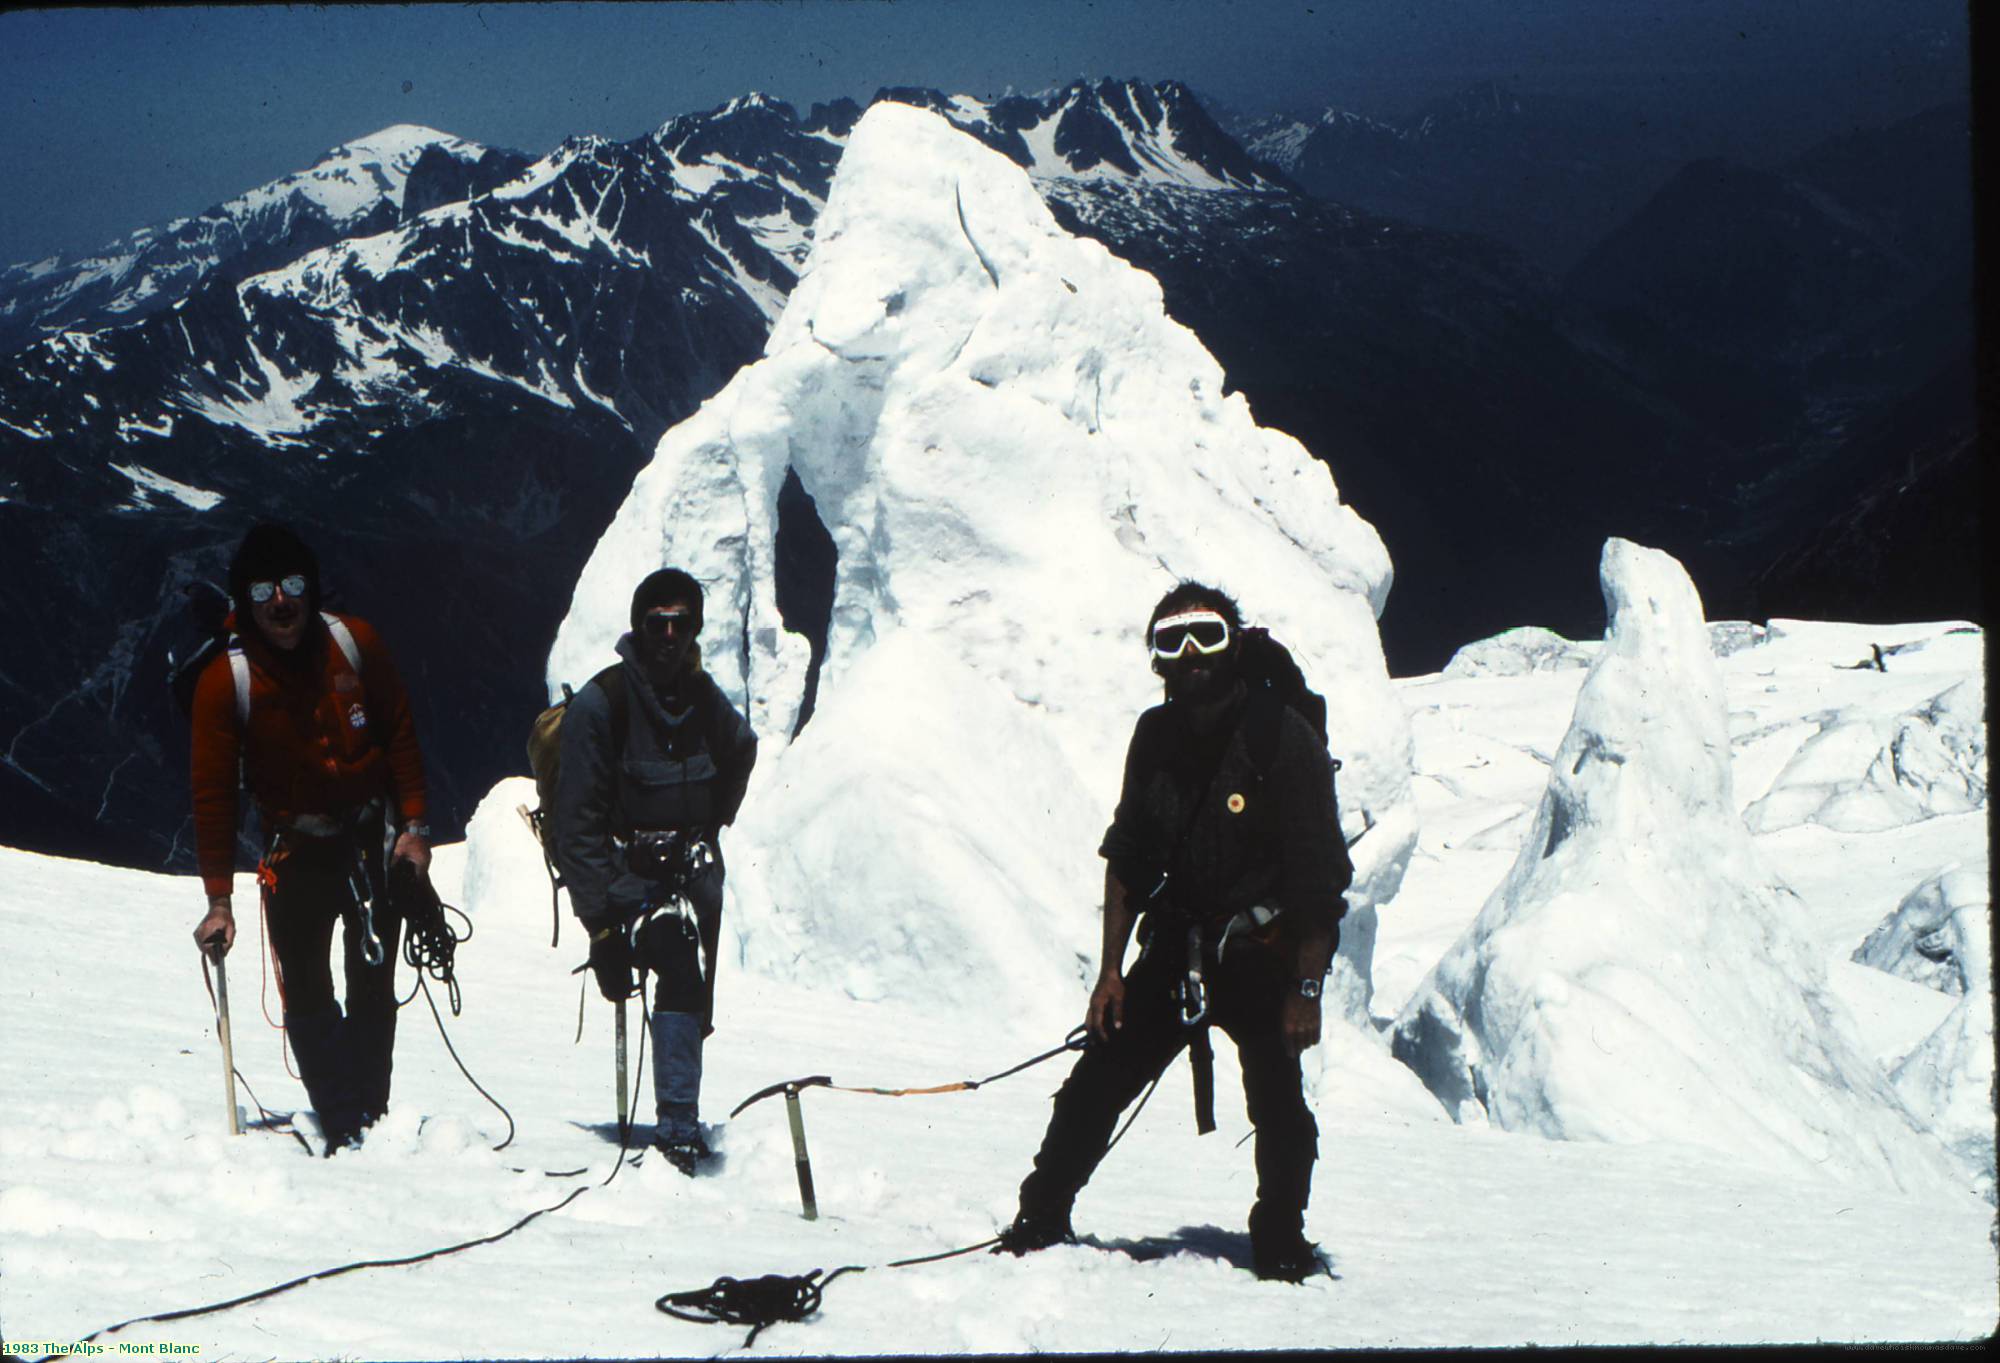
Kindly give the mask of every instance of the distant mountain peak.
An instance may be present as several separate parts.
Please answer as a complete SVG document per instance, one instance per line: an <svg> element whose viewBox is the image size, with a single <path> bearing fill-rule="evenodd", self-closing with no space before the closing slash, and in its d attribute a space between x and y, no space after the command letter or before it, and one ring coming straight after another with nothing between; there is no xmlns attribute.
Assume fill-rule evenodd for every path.
<svg viewBox="0 0 2000 1363"><path fill-rule="evenodd" d="M352 155L369 155L395 157L410 153L419 153L428 146L435 144L455 144L468 147L476 145L455 136L421 124L398 123L336 145L322 155L321 161Z"/></svg>

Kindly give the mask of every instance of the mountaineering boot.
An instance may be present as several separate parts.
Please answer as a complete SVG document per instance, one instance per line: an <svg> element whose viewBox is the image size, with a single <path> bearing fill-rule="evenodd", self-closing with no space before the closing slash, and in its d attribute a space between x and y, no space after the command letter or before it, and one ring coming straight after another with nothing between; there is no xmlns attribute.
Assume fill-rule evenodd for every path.
<svg viewBox="0 0 2000 1363"><path fill-rule="evenodd" d="M672 1166L686 1177L695 1177L702 1162L713 1157L714 1153L698 1130L692 1137L666 1137L656 1132L653 1145Z"/></svg>
<svg viewBox="0 0 2000 1363"><path fill-rule="evenodd" d="M1020 1209L1013 1222L999 1233L999 1244L994 1248L993 1253L1005 1252L1018 1256L1060 1244L1075 1242L1075 1237L1067 1210L1049 1212Z"/></svg>
<svg viewBox="0 0 2000 1363"><path fill-rule="evenodd" d="M1272 1235L1261 1239L1253 1237L1253 1272L1261 1280L1300 1283L1310 1276L1327 1271L1325 1262L1319 1257L1318 1246L1305 1240L1301 1234L1294 1232L1287 1238Z"/></svg>
<svg viewBox="0 0 2000 1363"><path fill-rule="evenodd" d="M344 1020L338 1007L316 1013L285 1013L285 1029L326 1143L325 1155L359 1143L363 1117L355 1087L351 1059L346 1053Z"/></svg>

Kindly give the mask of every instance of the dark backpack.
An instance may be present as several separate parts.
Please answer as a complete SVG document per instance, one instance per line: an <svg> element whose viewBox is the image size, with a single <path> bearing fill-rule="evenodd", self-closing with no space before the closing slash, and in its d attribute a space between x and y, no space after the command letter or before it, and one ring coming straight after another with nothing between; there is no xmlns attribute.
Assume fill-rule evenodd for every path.
<svg viewBox="0 0 2000 1363"><path fill-rule="evenodd" d="M225 624L231 608L231 599L224 589L206 579L184 584L182 589L186 602L188 625L179 630L184 642L167 650L168 683L178 710L184 718L191 717L196 687L201 674L212 660L226 652L229 645L230 633Z"/></svg>
<svg viewBox="0 0 2000 1363"><path fill-rule="evenodd" d="M1308 722L1324 744L1327 739L1325 698L1308 687L1302 672L1287 648L1260 626L1242 630L1241 673L1251 692L1241 721L1247 752L1259 787L1268 781L1276 761L1285 709L1292 709ZM1268 816L1269 800L1255 800L1257 837L1269 852L1278 832ZM1334 837L1345 843L1340 823L1336 776L1343 763L1329 753L1330 777L1335 789L1329 792Z"/></svg>
<svg viewBox="0 0 2000 1363"><path fill-rule="evenodd" d="M1328 741L1325 698L1311 689L1290 651L1262 627L1245 627L1241 632L1240 670L1252 696L1244 719L1247 749L1260 778L1267 778L1275 761L1284 707L1294 710L1311 725L1323 744ZM1335 773L1342 767L1339 759L1329 757Z"/></svg>

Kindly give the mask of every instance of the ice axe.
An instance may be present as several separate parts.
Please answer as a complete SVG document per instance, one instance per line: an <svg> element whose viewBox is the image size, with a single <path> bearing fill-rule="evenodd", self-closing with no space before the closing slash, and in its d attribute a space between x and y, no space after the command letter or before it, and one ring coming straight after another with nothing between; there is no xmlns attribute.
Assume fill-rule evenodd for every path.
<svg viewBox="0 0 2000 1363"><path fill-rule="evenodd" d="M222 1050L229 1133L238 1136L241 1132L235 1088L235 1078L229 1008L226 981L226 967L222 947L225 938L220 928L208 938L204 949L213 959L215 971L218 1030Z"/></svg>
<svg viewBox="0 0 2000 1363"><path fill-rule="evenodd" d="M626 1001L621 999L616 1003L615 1050L618 1119L620 1132L628 1130L629 1118L628 1076L627 1058L628 1014Z"/></svg>
<svg viewBox="0 0 2000 1363"><path fill-rule="evenodd" d="M730 1114L731 1120L756 1102L781 1093L785 1096L788 1120L794 1149L796 1169L804 1219L817 1220L817 1207L805 1135L800 1092L810 1086L831 1086L830 1076L818 1075L777 1083L757 1092L737 1106Z"/></svg>

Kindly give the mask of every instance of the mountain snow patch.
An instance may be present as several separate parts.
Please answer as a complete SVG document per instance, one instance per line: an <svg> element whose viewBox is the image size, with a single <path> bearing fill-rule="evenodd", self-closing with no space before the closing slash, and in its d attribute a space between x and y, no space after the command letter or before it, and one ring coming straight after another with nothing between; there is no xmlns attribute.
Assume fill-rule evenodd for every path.
<svg viewBox="0 0 2000 1363"><path fill-rule="evenodd" d="M1693 584L1670 556L1613 538L1605 547L1600 572L1610 627L1583 685L1529 835L1508 875L1399 1014L1392 1047L1458 1117L1556 1138L1624 1142L1667 1140L1720 1148L1758 1163L1910 1188L1938 1186L1952 1177L1934 1140L1918 1131L1882 1072L1857 1044L1795 897L1764 869L1734 808L1724 693Z"/></svg>
<svg viewBox="0 0 2000 1363"><path fill-rule="evenodd" d="M857 123L817 228L813 253L761 358L665 438L586 566L548 662L549 686L581 682L611 657L635 582L661 564L680 564L706 584L704 659L765 740L740 823L728 836L733 925L746 965L865 998L892 996L1072 1022L1098 951L1099 838L1112 810L1133 720L1160 696L1141 638L1152 602L1182 576L1221 584L1294 649L1311 683L1327 696L1345 830L1359 870L1336 989L1365 1006L1369 915L1398 885L1415 837L1407 721L1389 685L1375 624L1390 584L1390 564L1374 529L1340 502L1328 471L1291 437L1261 427L1192 334L1166 317L1157 281L1058 227L1023 170L931 113L885 102ZM794 470L838 550L833 607L811 720L789 745L805 698L811 647L781 622L775 598L777 500Z"/></svg>

